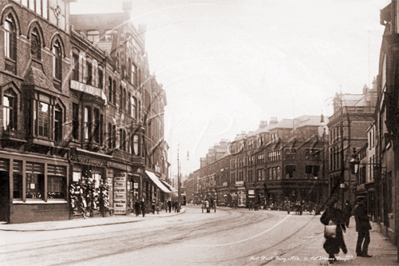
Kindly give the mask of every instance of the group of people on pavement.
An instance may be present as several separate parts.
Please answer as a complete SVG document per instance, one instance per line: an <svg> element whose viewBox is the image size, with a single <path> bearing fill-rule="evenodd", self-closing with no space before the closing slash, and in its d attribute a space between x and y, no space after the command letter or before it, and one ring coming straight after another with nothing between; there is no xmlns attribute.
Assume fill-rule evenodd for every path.
<svg viewBox="0 0 399 266"><path fill-rule="evenodd" d="M327 207L320 219L321 223L325 225L325 236L326 240L323 247L329 255L329 262L332 263L336 261L335 254L338 254L341 249L345 255L348 251L344 240L343 234L349 226L350 218L352 215L352 207L349 201L346 201L343 210L335 207L338 199L333 199L327 206ZM368 248L370 241L370 233L371 227L367 213L366 204L366 199L363 195L356 198L356 205L353 209L353 215L355 216L356 228L358 235L356 249L356 253L358 257L364 257L368 258L373 256L368 254Z"/></svg>

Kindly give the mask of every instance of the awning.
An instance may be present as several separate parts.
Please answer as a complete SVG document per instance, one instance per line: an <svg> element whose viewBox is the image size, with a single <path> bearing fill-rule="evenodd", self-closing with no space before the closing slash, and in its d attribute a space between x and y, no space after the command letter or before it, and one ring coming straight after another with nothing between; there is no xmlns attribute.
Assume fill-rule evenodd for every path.
<svg viewBox="0 0 399 266"><path fill-rule="evenodd" d="M161 181L170 191L175 192L176 192L177 194L178 190L171 186L171 185L164 181Z"/></svg>
<svg viewBox="0 0 399 266"><path fill-rule="evenodd" d="M145 170L147 171L145 171L147 175L160 189L166 193L171 193L171 192L168 188L163 185L163 184L153 172L149 171Z"/></svg>

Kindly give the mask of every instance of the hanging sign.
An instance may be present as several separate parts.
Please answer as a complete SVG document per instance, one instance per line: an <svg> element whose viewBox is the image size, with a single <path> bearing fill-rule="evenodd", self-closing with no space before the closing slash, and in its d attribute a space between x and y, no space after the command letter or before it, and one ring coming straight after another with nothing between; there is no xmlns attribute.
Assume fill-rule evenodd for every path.
<svg viewBox="0 0 399 266"><path fill-rule="evenodd" d="M117 214L126 214L126 186L127 174L128 173L124 172L123 173L119 173L114 175L114 213Z"/></svg>

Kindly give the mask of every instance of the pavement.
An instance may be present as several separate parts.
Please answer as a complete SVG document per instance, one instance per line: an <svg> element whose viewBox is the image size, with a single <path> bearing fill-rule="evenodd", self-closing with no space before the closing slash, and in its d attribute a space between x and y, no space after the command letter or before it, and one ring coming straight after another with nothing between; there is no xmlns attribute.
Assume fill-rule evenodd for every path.
<svg viewBox="0 0 399 266"><path fill-rule="evenodd" d="M133 223L151 219L164 218L182 214L186 211L183 207L178 214L177 212L166 213L164 210L154 214L148 212L143 218L142 215L136 216L135 214L123 215L116 215L108 217L81 218L69 220L61 221L52 221L42 222L10 224L4 223L0 223L0 231L14 231L25 232L44 231L48 231L67 230L81 228L122 224Z"/></svg>
<svg viewBox="0 0 399 266"><path fill-rule="evenodd" d="M377 223L371 222L372 229L370 232L370 241L368 253L373 256L371 258L357 257L356 253L357 235L354 218L352 215L349 226L344 234L344 238L348 251L346 255L341 251L336 257L338 260L330 264L328 260L328 255L323 248L323 245L325 241L323 234L324 234L324 227L320 222L320 226L315 227L315 231L314 236L309 236L308 239L304 239L298 248L286 253L274 257L272 261L267 261L261 262L261 265L296 265L294 266L320 265L399 265L398 256L398 248L390 242L380 231L380 227ZM320 216L317 216L318 221Z"/></svg>

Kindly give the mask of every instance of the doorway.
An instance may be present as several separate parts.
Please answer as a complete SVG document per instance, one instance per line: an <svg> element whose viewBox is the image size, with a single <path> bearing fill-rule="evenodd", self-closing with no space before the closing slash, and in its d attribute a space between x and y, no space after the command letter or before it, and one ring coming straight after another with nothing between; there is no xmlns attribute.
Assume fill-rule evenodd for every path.
<svg viewBox="0 0 399 266"><path fill-rule="evenodd" d="M9 204L10 200L9 181L9 174L8 172L0 171L0 221L10 222L9 221L9 208L10 208Z"/></svg>

